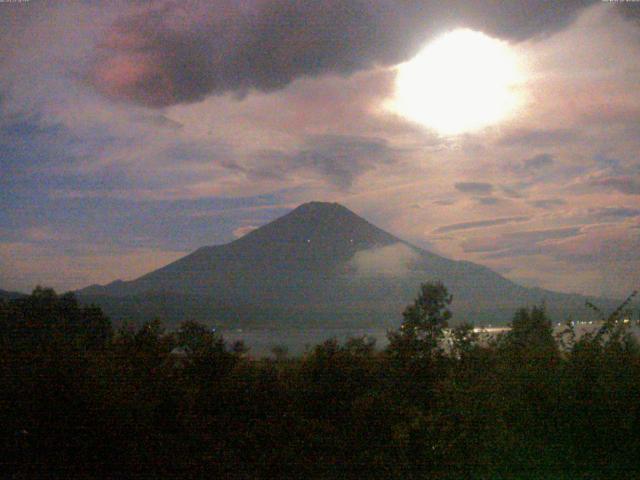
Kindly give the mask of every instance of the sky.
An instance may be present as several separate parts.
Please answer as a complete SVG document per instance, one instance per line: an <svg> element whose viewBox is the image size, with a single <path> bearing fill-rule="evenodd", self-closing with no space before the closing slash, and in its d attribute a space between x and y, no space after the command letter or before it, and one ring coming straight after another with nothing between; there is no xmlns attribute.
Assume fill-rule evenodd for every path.
<svg viewBox="0 0 640 480"><path fill-rule="evenodd" d="M567 292L624 297L640 284L640 3L579 1L442 2L433 0L267 0L60 2L30 0L0 4L0 289L28 291L38 284L65 290L139 276L205 245L226 243L310 200L338 202L394 235L446 257L480 263L521 284ZM473 41L453 42L460 31L473 33ZM478 50L485 42L492 54Z"/></svg>

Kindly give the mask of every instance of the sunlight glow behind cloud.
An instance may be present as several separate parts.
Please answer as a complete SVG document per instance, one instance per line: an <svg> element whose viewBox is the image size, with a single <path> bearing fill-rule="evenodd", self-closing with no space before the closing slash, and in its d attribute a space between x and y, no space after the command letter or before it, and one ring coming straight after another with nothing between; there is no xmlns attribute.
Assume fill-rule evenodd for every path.
<svg viewBox="0 0 640 480"><path fill-rule="evenodd" d="M3 39L0 84L0 288L26 291L40 283L68 289L128 277L154 269L171 255L233 240L237 228L267 223L301 203L313 200L340 202L378 226L414 244L452 258L482 263L514 279L535 277L543 288L623 296L639 284L640 216L635 215L639 197L640 105L640 46L637 22L623 15L616 5L604 2L515 0L508 2L354 0L343 4L352 14L331 8L333 0L299 3L286 0L260 0L263 28L255 30L241 14L227 21L236 3L216 0L196 5L156 0L145 2L41 2L36 10L27 3L0 3L0 35ZM517 60L522 78L509 89L522 104L493 125L449 136L381 109L394 99L397 73L431 36L454 24L467 27ZM501 66L479 57L480 40L459 50L458 76L442 85L454 93L433 95L452 119L469 123L477 117L455 111L460 99L478 90ZM523 243L513 232L579 228L580 238ZM494 252L479 251L488 240L498 238L505 249ZM133 270L129 254L151 252ZM118 71L106 68L119 58L131 59ZM601 230L618 239L595 244ZM475 102L495 103L487 94L471 98ZM429 85L437 70L431 67L426 80L416 86ZM407 97L408 105L424 111L415 97ZM493 222L516 217L527 221ZM106 245L98 253L87 246Z"/></svg>
<svg viewBox="0 0 640 480"><path fill-rule="evenodd" d="M410 120L435 130L442 135L453 135L477 130L501 121L511 115L523 102L523 94L517 90L524 77L522 63L508 43L490 37L480 32L467 29L458 29L445 34L429 44L413 59L398 66L395 97L388 106L391 110Z"/></svg>

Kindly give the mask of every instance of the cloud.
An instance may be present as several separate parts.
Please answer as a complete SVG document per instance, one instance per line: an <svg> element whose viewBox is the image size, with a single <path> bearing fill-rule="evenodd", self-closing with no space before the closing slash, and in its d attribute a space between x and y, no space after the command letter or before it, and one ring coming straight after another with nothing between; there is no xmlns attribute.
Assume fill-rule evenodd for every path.
<svg viewBox="0 0 640 480"><path fill-rule="evenodd" d="M544 154L540 154L525 160L523 164L524 169L529 170L536 170L541 169L545 167L551 166L554 162L553 156L549 154L545 153Z"/></svg>
<svg viewBox="0 0 640 480"><path fill-rule="evenodd" d="M634 220L640 217L640 209L624 207L605 207L601 208L591 208L571 218L575 221L580 221L583 225L536 230L507 232L496 236L478 237L465 240L461 243L464 253L480 253L482 261L511 261L511 266L515 257L521 261L526 262L526 257L552 259L565 267L555 266L556 274L563 268L581 268L595 276L604 265L612 270L629 269L620 262L630 262L635 265L639 264L633 248L640 242L640 237L632 232L637 224ZM622 291L625 283L618 280L617 285L610 285L611 291ZM538 265L529 265L531 271L539 269ZM526 270L526 263L519 266L521 272ZM588 275L584 271L581 275L586 279Z"/></svg>
<svg viewBox="0 0 640 480"><path fill-rule="evenodd" d="M118 278L130 280L178 259L188 253L183 251L170 251L142 248L123 251L104 251L104 247L93 244L87 245L84 253L53 252L47 245L20 242L6 243L0 242L0 285L7 286L22 291L30 291L38 284L49 286L61 291L80 288L96 283L103 284Z"/></svg>
<svg viewBox="0 0 640 480"><path fill-rule="evenodd" d="M356 274L362 276L402 276L409 273L412 265L420 259L419 253L414 249L403 243L395 243L395 244L358 251L354 256L351 261L352 266L356 268Z"/></svg>
<svg viewBox="0 0 640 480"><path fill-rule="evenodd" d="M339 135L321 135L308 137L300 149L291 153L280 151L271 151L263 152L259 157L260 163L254 167L248 167L246 171L249 176L256 178L283 178L295 171L311 170L318 173L327 179L338 188L345 190L352 186L357 177L368 171L375 169L378 165L391 164L395 163L400 152L388 146L385 140L381 139Z"/></svg>
<svg viewBox="0 0 640 480"><path fill-rule="evenodd" d="M531 200L530 204L537 208L546 209L551 209L555 207L563 206L567 203L564 199L558 198L550 198L548 199L543 199L532 201Z"/></svg>
<svg viewBox="0 0 640 480"><path fill-rule="evenodd" d="M585 231L584 234L557 244L548 253L561 260L573 263L598 264L615 269L618 261L633 267L635 271L632 276L636 279L640 278L638 271L638 257L637 253L640 248L640 233L623 225L612 226L608 225L595 225Z"/></svg>
<svg viewBox="0 0 640 480"><path fill-rule="evenodd" d="M536 129L531 128L527 129L517 129L507 133L499 140L499 144L505 146L545 147L548 146L561 145L572 142L578 138L578 133L573 130L563 128L549 129Z"/></svg>
<svg viewBox="0 0 640 480"><path fill-rule="evenodd" d="M566 238L559 237L538 242L533 245L525 245L489 253L482 257L486 260L500 261L505 259L513 264L513 257L519 257L516 276L536 271L551 279L551 288L569 291L569 285L580 286L580 290L590 294L604 294L612 296L625 296L638 285L640 278L639 270L640 264L637 253L640 246L640 233L632 227L622 223L616 225L606 224L581 227L580 232L573 236L569 230Z"/></svg>
<svg viewBox="0 0 640 480"><path fill-rule="evenodd" d="M503 3L454 0L445 4L434 0L405 0L393 2L389 0L323 0L296 2L285 0L218 0L199 4L169 1L151 1L125 14L112 25L96 49L86 76L87 82L110 99L155 107L198 101L209 95L233 92L241 95L251 90L270 91L282 88L298 78L331 73L348 74L378 65L393 65L408 59L442 25L457 26L462 25L502 37L520 40L561 28L574 18L578 11L591 2L568 0L561 3L524 0Z"/></svg>
<svg viewBox="0 0 640 480"><path fill-rule="evenodd" d="M503 186L501 186L501 189L505 196L509 197L510 198L519 199L524 197L525 195L517 190L511 187Z"/></svg>
<svg viewBox="0 0 640 480"><path fill-rule="evenodd" d="M537 253L539 243L552 239L558 239L572 237L580 233L580 227L564 227L564 228L508 232L495 237L486 237L467 240L462 243L463 250L466 252L501 252L500 255L512 256Z"/></svg>
<svg viewBox="0 0 640 480"><path fill-rule="evenodd" d="M266 196L227 198L208 198L173 200L136 200L115 198L95 197L82 199L63 197L37 196L31 193L31 197L19 195L4 203L10 207L0 211L0 242L46 243L52 255L82 255L84 246L93 242L112 245L119 253L133 248L154 249L169 251L188 251L207 245L225 243L233 239L233 230L243 225L259 225L266 223L287 212L290 208L281 206L279 197L271 195Z"/></svg>
<svg viewBox="0 0 640 480"><path fill-rule="evenodd" d="M571 237L577 235L580 231L580 227L562 227L564 228L536 230L522 231L511 232L503 234L503 238L510 240L523 241L533 241L537 242L549 239L553 239Z"/></svg>
<svg viewBox="0 0 640 480"><path fill-rule="evenodd" d="M589 185L595 186L617 191L629 195L640 195L640 181L630 176L608 176L610 177L597 178L590 180Z"/></svg>
<svg viewBox="0 0 640 480"><path fill-rule="evenodd" d="M639 217L640 215L640 209L636 208L620 207L604 207L600 208L590 209L589 212L594 218L599 220L618 219L623 219Z"/></svg>
<svg viewBox="0 0 640 480"><path fill-rule="evenodd" d="M565 175L568 173L551 168L555 162L554 156L548 153L542 153L508 165L508 170L518 178L518 187L525 189L531 187L536 184L547 183L561 175ZM514 194L519 194L516 190L511 189L507 187L502 187L506 195L514 198Z"/></svg>
<svg viewBox="0 0 640 480"><path fill-rule="evenodd" d="M445 233L454 231L488 227L508 224L518 222L524 222L530 220L530 217L526 216L513 216L515 217L510 217L487 220L467 222L452 224L440 227L434 230L434 233Z"/></svg>
<svg viewBox="0 0 640 480"><path fill-rule="evenodd" d="M214 2L185 6L176 2L157 1L119 19L113 26L97 49L87 79L98 91L113 99L155 107L198 101L208 95L229 92L243 94L250 90L269 91L280 89L299 77L330 73L348 74L381 63L397 61L403 49L415 44L415 31L410 28L411 19L401 10L392 8L388 2L356 0L347 3L333 0L310 2L292 2L281 0L236 2L229 0L219 0Z"/></svg>
<svg viewBox="0 0 640 480"><path fill-rule="evenodd" d="M454 185L457 190L461 192L467 193L480 194L489 194L493 191L493 187L490 183L476 182L459 182Z"/></svg>
<svg viewBox="0 0 640 480"><path fill-rule="evenodd" d="M434 250L450 257L515 268L519 276L537 275L546 287L600 293L598 283L588 283L604 270L583 260L575 270L551 248L563 238L540 240L535 246L541 254L489 260L479 252L465 252L461 244L471 237L523 229L524 223L503 221L521 215L528 228L561 228L600 223L609 228L638 224L633 212L638 170L640 96L636 87L640 55L637 24L624 20L611 5L598 2L564 30L579 8L578 2L361 1L343 2L336 12L372 10L372 15L343 15L335 41L328 42L320 31L333 13L331 2L259 0L205 2L43 2L19 6L24 18L11 18L16 6L0 3L0 36L5 47L0 55L0 130L0 151L0 224L6 233L1 240L42 247L50 257L84 249L79 243L98 239L118 251L137 249L181 251L232 240L234 228L268 222L301 202L317 199L342 202L382 227L422 247L432 240ZM474 28L508 40L531 69L525 86L530 101L519 115L494 128L451 141L375 109L394 89L394 70L385 67L409 58L430 37L455 27ZM13 258L24 258L33 281L55 279L56 266L15 248ZM271 209L247 213L234 202L265 194ZM490 193L462 192L452 185L469 181L493 186ZM272 28L281 19L282 6L299 9L299 21ZM550 155L553 162L526 169L523 160ZM106 270L117 279L122 260L116 256ZM408 23L405 32L388 26L396 21ZM500 239L513 247L524 240ZM370 43L346 42L368 36ZM629 288L628 276L615 279ZM53 233L74 239L56 241ZM386 4L392 15L378 14Z"/></svg>
<svg viewBox="0 0 640 480"><path fill-rule="evenodd" d="M504 202L505 200L499 198L493 197L476 197L475 199L478 204L483 205L496 205Z"/></svg>

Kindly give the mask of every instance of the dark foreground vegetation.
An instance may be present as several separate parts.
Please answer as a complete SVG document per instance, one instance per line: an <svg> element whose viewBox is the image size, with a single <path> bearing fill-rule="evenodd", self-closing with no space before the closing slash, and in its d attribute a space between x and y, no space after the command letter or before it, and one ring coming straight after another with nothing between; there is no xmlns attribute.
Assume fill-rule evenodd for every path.
<svg viewBox="0 0 640 480"><path fill-rule="evenodd" d="M561 338L554 338L550 322L542 306L515 312L511 331L488 345L480 342L470 326L455 327L447 346L443 346L443 329L448 322L451 299L442 283L424 284L416 301L405 310L402 328L390 333L390 346L380 352L365 338L319 344L301 358L288 359L282 350L276 359L251 359L241 344L230 345L203 325L188 321L176 332L166 333L158 322L151 321L137 328L123 327L116 331L98 308L80 306L71 294L58 296L51 290L37 288L31 296L0 303L0 459L2 470L14 478L405 478L554 478L637 478L640 465L640 347L627 330L628 302L605 319L600 330L577 339L569 327Z"/></svg>

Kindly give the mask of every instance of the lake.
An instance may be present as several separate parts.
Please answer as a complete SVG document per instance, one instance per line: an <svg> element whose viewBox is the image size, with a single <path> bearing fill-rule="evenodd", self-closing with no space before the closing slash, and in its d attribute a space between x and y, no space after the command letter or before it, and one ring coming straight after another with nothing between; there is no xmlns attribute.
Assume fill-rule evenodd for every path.
<svg viewBox="0 0 640 480"><path fill-rule="evenodd" d="M256 357L263 357L272 355L272 350L274 346L284 347L290 356L299 355L328 339L335 338L341 342L354 337L364 337L375 339L377 348L382 349L388 344L387 329L381 328L328 328L324 329L274 330L225 330L220 332L228 342L243 340L249 349L249 355ZM485 340L508 331L508 327L488 327L477 330ZM584 323L576 325L575 329L578 337L587 332L594 332L601 326L597 321L590 324ZM630 330L640 339L640 327L634 323ZM554 334L561 332L566 326L557 323L554 327Z"/></svg>

